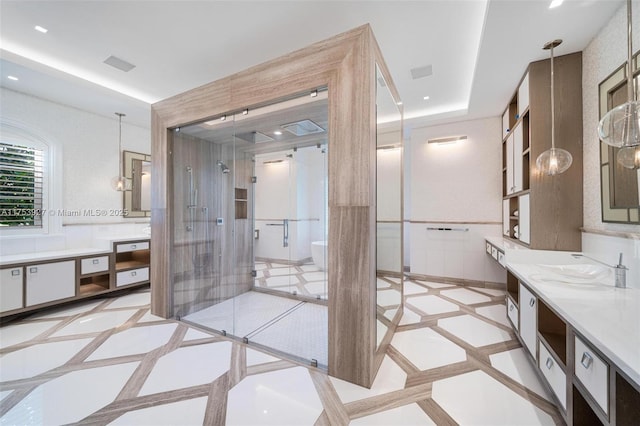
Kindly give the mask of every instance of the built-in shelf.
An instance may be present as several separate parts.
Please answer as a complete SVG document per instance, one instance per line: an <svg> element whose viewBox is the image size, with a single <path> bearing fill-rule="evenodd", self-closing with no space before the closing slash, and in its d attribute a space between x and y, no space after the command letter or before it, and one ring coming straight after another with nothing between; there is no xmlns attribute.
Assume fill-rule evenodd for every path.
<svg viewBox="0 0 640 426"><path fill-rule="evenodd" d="M548 307L544 301L539 300L537 318L539 336L555 354L565 367L567 360L567 326L565 322Z"/></svg>
<svg viewBox="0 0 640 426"><path fill-rule="evenodd" d="M618 372L615 375L615 412L617 424L624 425L637 423L640 418L640 390L634 387L622 376Z"/></svg>
<svg viewBox="0 0 640 426"><path fill-rule="evenodd" d="M83 296L106 291L109 291L110 287L110 274L101 275L92 277L81 278L79 288L79 294Z"/></svg>
<svg viewBox="0 0 640 426"><path fill-rule="evenodd" d="M247 189L243 188L235 188L235 219L247 219L248 215L248 193Z"/></svg>
<svg viewBox="0 0 640 426"><path fill-rule="evenodd" d="M128 259L116 260L116 271L119 271L147 266L151 263L147 260L141 259ZM121 257L120 254L117 256Z"/></svg>
<svg viewBox="0 0 640 426"><path fill-rule="evenodd" d="M602 426L604 424L589 404L575 385L574 384L572 393L573 399L573 424L583 426ZM632 424L630 423L618 423L621 424Z"/></svg>
<svg viewBox="0 0 640 426"><path fill-rule="evenodd" d="M519 282L516 276L511 273L512 272L507 271L507 293L511 298L514 304L517 306L519 305Z"/></svg>

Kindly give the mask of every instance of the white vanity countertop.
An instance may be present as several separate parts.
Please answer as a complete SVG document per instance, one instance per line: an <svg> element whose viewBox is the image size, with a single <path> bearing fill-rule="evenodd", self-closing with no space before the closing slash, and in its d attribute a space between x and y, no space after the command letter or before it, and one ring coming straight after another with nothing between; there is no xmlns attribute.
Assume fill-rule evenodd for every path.
<svg viewBox="0 0 640 426"><path fill-rule="evenodd" d="M530 250L526 247L504 238L500 237L486 236L485 240L490 243L501 251L505 252L505 250Z"/></svg>
<svg viewBox="0 0 640 426"><path fill-rule="evenodd" d="M99 238L95 239L106 247L111 248L114 242L126 242L135 241L150 240L150 236L143 234L137 234L139 235L118 236Z"/></svg>
<svg viewBox="0 0 640 426"><path fill-rule="evenodd" d="M47 251L31 253L27 253L3 256L0 256L0 266L4 266L12 264L41 262L72 257L96 255L109 254L113 251L112 250L99 248L83 248L79 249L71 249L52 251Z"/></svg>
<svg viewBox="0 0 640 426"><path fill-rule="evenodd" d="M640 288L616 288L613 284L613 270L599 281L603 284L572 284L549 280L549 270L543 265L559 265L598 264L585 258L577 259L571 256L571 252L558 252L531 250L526 253L507 253L507 268L530 288L574 328L632 379L636 384L640 385Z"/></svg>

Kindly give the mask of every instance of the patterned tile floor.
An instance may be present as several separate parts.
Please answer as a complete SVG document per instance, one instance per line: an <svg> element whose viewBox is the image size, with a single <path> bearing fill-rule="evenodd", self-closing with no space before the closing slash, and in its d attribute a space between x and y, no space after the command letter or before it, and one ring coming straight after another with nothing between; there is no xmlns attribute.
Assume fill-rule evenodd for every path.
<svg viewBox="0 0 640 426"><path fill-rule="evenodd" d="M88 424L155 425L196 424L219 425L447 425L451 424L512 425L562 424L561 416L535 374L505 318L504 294L497 290L462 288L450 284L408 281L404 315L371 389L362 388L229 340L171 320L164 320L149 314L149 291L136 292L116 298L86 302L26 318L0 328L0 424Z"/></svg>
<svg viewBox="0 0 640 426"><path fill-rule="evenodd" d="M319 299L327 300L327 280L326 271L322 271L311 262L300 265L289 265L266 259L262 261L256 261L255 266L257 274L255 281L255 287L296 294Z"/></svg>

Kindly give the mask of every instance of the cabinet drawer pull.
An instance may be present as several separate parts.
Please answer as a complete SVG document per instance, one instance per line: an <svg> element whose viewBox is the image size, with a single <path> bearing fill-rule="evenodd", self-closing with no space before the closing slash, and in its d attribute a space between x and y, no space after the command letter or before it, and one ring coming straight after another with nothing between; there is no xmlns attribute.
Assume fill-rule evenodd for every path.
<svg viewBox="0 0 640 426"><path fill-rule="evenodd" d="M11 271L11 275L14 276L19 276L20 274L20 269L14 269Z"/></svg>
<svg viewBox="0 0 640 426"><path fill-rule="evenodd" d="M532 307L534 306L535 302L535 298L531 298L529 302L529 306Z"/></svg>
<svg viewBox="0 0 640 426"><path fill-rule="evenodd" d="M548 357L545 364L548 369L551 369L553 367L554 363L551 357Z"/></svg>
<svg viewBox="0 0 640 426"><path fill-rule="evenodd" d="M98 259L93 259L92 262L92 264L97 265L95 264L99 264L100 260Z"/></svg>
<svg viewBox="0 0 640 426"><path fill-rule="evenodd" d="M511 304L509 307L509 310L512 311L514 310L514 305Z"/></svg>
<svg viewBox="0 0 640 426"><path fill-rule="evenodd" d="M131 245L131 249L136 249L137 247L135 244L133 245Z"/></svg>
<svg viewBox="0 0 640 426"><path fill-rule="evenodd" d="M593 359L591 355L584 351L581 359L581 363L582 365L585 369L589 369L593 361Z"/></svg>
<svg viewBox="0 0 640 426"><path fill-rule="evenodd" d="M132 271L131 274L131 276L136 276L137 275L136 271Z"/></svg>
<svg viewBox="0 0 640 426"><path fill-rule="evenodd" d="M36 273L37 273L38 269L37 267L30 267L29 272L33 274Z"/></svg>

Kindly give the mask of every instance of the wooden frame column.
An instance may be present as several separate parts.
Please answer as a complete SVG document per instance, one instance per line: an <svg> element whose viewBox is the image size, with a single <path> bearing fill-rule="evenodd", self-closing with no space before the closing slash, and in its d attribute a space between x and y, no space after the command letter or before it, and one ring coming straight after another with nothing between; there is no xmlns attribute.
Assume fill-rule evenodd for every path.
<svg viewBox="0 0 640 426"><path fill-rule="evenodd" d="M171 253L172 241L172 190L171 129L242 109L273 102L282 98L324 86L329 89L329 165L328 313L329 347L328 369L330 375L367 387L371 385L375 376L374 357L376 341L376 173L375 65L379 51L369 25L365 25L233 75L164 100L152 105L152 272L152 313L165 318L173 316Z"/></svg>

